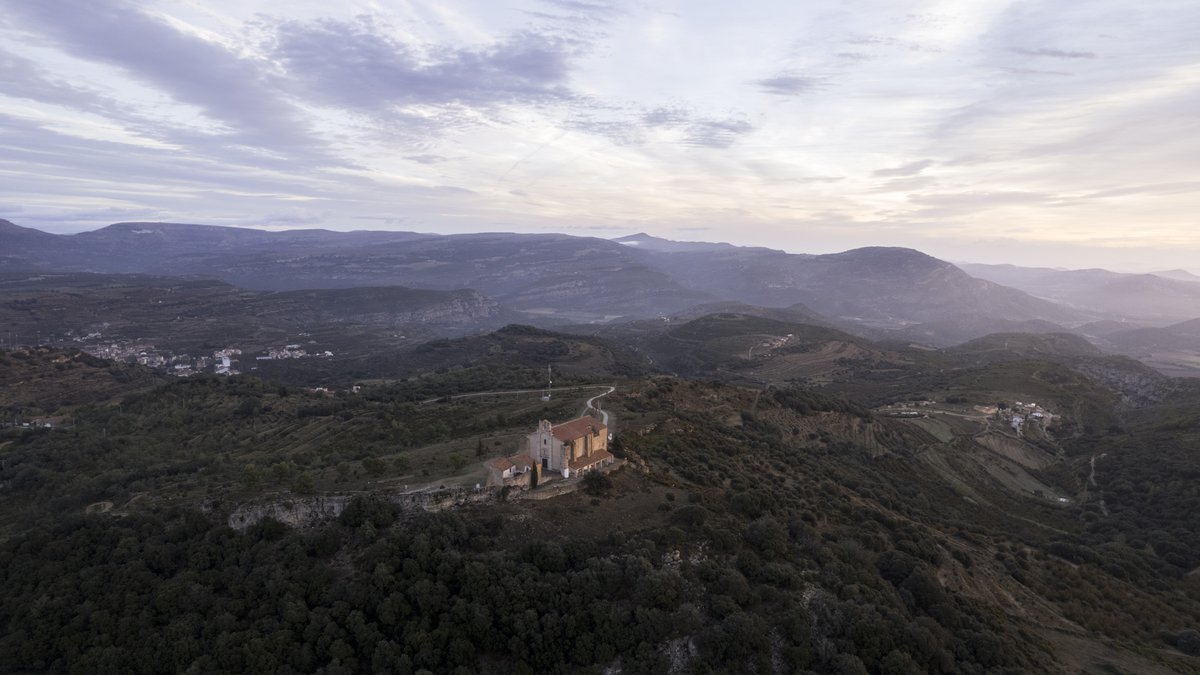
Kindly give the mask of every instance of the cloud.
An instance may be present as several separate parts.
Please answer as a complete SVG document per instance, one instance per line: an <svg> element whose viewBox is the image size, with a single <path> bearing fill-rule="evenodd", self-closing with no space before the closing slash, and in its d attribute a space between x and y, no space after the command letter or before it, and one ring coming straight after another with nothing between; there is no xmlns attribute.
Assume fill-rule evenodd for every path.
<svg viewBox="0 0 1200 675"><path fill-rule="evenodd" d="M44 180L61 186L62 192L73 194L132 193L140 189L166 197L176 190L232 189L242 192L256 192L280 195L288 193L305 181L282 177L269 170L276 162L259 156L255 164L249 165L228 161L225 157L183 153L164 148L147 147L80 137L50 129L28 120L0 113L0 170L9 169L22 173L4 178L7 191L22 192L18 182L33 184Z"/></svg>
<svg viewBox="0 0 1200 675"><path fill-rule="evenodd" d="M685 108L679 107L657 107L642 114L640 118L645 125L652 128L669 128L678 127L688 122L691 118L691 112Z"/></svg>
<svg viewBox="0 0 1200 675"><path fill-rule="evenodd" d="M938 180L932 177L917 175L907 175L907 176L890 179L872 189L872 192L880 193L897 192L911 192L925 189L938 185Z"/></svg>
<svg viewBox="0 0 1200 675"><path fill-rule="evenodd" d="M908 163L900 166L886 169L877 170L872 174L877 177L894 177L913 176L919 174L936 163L932 160L926 159Z"/></svg>
<svg viewBox="0 0 1200 675"><path fill-rule="evenodd" d="M938 53L942 50L914 41L887 36L871 35L855 35L844 40L848 44L859 46L872 46L895 47L915 52Z"/></svg>
<svg viewBox="0 0 1200 675"><path fill-rule="evenodd" d="M327 211L316 211L295 207L267 213L258 220L259 225L281 225L294 227L299 226L310 226L324 223L332 214Z"/></svg>
<svg viewBox="0 0 1200 675"><path fill-rule="evenodd" d="M1054 196L1043 193L1024 191L967 191L969 192L916 195L909 198L911 202L936 206L1016 204L1025 203L1044 203L1051 200Z"/></svg>
<svg viewBox="0 0 1200 675"><path fill-rule="evenodd" d="M135 79L170 95L176 101L198 107L206 116L230 128L225 140L316 160L324 154L300 111L277 95L262 64L237 55L218 44L182 31L123 0L96 2L89 0L43 0L36 2L8 0L1 3L12 20L37 31L46 40L73 56L117 67Z"/></svg>
<svg viewBox="0 0 1200 675"><path fill-rule="evenodd" d="M590 2L582 0L541 0L546 4L551 5L557 8L570 11L588 14L611 14L620 11L616 6L610 3L598 2Z"/></svg>
<svg viewBox="0 0 1200 675"><path fill-rule="evenodd" d="M567 14L555 14L544 12L527 12L532 15L547 19L577 23L588 22L606 22L626 12L623 8L612 2L606 2L575 0L540 0L553 11L565 12Z"/></svg>
<svg viewBox="0 0 1200 675"><path fill-rule="evenodd" d="M409 219L404 217L382 216L352 216L351 220L358 220L378 222L391 226L402 225L406 225L410 223Z"/></svg>
<svg viewBox="0 0 1200 675"><path fill-rule="evenodd" d="M798 183L836 183L844 180L845 176L802 176L800 177L792 178L787 180Z"/></svg>
<svg viewBox="0 0 1200 675"><path fill-rule="evenodd" d="M974 213L1009 207L1036 206L1041 207L1064 206L1069 202L1053 194L1029 191L1011 190L1013 191L969 191L953 193L912 194L908 196L908 201L923 208L903 215L913 218L952 218Z"/></svg>
<svg viewBox="0 0 1200 675"><path fill-rule="evenodd" d="M1166 195L1183 194L1200 192L1200 181L1184 181L1178 182L1131 186L1104 190L1085 195L1088 199L1097 199L1141 195Z"/></svg>
<svg viewBox="0 0 1200 675"><path fill-rule="evenodd" d="M424 154L418 154L405 156L405 159L421 164L428 165L432 165L450 161L450 158L435 154L428 153Z"/></svg>
<svg viewBox="0 0 1200 675"><path fill-rule="evenodd" d="M641 145L645 140L644 126L628 119L600 119L593 113L589 111L582 111L564 124L569 129L603 137L618 146L634 146Z"/></svg>
<svg viewBox="0 0 1200 675"><path fill-rule="evenodd" d="M742 136L754 132L754 127L747 120L731 117L727 118L697 117L689 109L678 107L659 107L643 112L640 116L640 123L651 129L670 129L682 132L682 143L687 146L717 148L729 148Z"/></svg>
<svg viewBox="0 0 1200 675"><path fill-rule="evenodd" d="M746 120L734 116L726 117L699 116L687 108L680 106L670 106L638 111L618 111L616 117L604 119L589 111L580 114L567 125L571 129L602 136L619 146L638 146L646 143L649 132L658 131L675 132L657 140L675 139L686 146L723 149L733 146L739 138L754 131L755 127Z"/></svg>
<svg viewBox="0 0 1200 675"><path fill-rule="evenodd" d="M309 99L349 109L379 111L394 105L403 106L456 104L479 108L502 104L522 104L569 100L574 96L565 85L576 42L526 31L509 36L503 40L474 48L437 47L425 51L387 35L370 21L347 22L323 20L314 22L289 21L277 25L268 48L273 58L286 70L290 86Z"/></svg>
<svg viewBox="0 0 1200 675"><path fill-rule="evenodd" d="M103 114L113 114L116 109L114 102L94 91L76 86L63 81L51 79L45 70L32 61L0 49L0 93L11 97L28 99Z"/></svg>
<svg viewBox="0 0 1200 675"><path fill-rule="evenodd" d="M822 80L818 78L798 75L793 73L787 73L768 78L757 80L753 82L766 93L782 96L794 96L812 92L821 86Z"/></svg>
<svg viewBox="0 0 1200 675"><path fill-rule="evenodd" d="M1051 48L1030 48L1018 47L1012 49L1013 52L1024 55L1039 57L1047 57L1061 59L1093 59L1098 56L1094 52L1086 51L1067 51Z"/></svg>
<svg viewBox="0 0 1200 675"><path fill-rule="evenodd" d="M474 195L478 194L476 191L459 186L447 185L439 185L429 189L449 194L462 195Z"/></svg>
<svg viewBox="0 0 1200 675"><path fill-rule="evenodd" d="M1002 71L1019 76L1030 75L1070 76L1071 73L1063 71L1055 71L1040 69L1013 67L1001 67Z"/></svg>
<svg viewBox="0 0 1200 675"><path fill-rule="evenodd" d="M721 149L728 148L736 143L740 137L753 131L754 127L747 121L739 119L731 118L727 119L708 119L698 120L686 125L683 143L689 146Z"/></svg>

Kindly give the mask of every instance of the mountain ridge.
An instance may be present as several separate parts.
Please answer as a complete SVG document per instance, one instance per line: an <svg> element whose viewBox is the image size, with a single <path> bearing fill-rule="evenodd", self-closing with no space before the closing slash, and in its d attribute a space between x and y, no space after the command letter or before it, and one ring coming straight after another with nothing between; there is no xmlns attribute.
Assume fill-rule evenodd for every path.
<svg viewBox="0 0 1200 675"><path fill-rule="evenodd" d="M58 272L133 273L214 277L246 289L273 291L391 285L438 290L474 288L541 324L604 323L621 317L644 318L669 315L705 303L740 302L755 306L785 308L800 304L844 327L857 325L862 333L925 324L936 334L943 322L958 321L956 332L935 338L943 344L978 335L972 327L978 324L983 330L1001 327L996 321L1043 321L1062 326L1096 318L1011 288L969 276L957 266L914 249L872 246L831 254L796 254L772 249L697 242L677 242L641 234L615 240L553 233L527 234L494 232L442 235L411 232L302 230L270 231L209 225L127 222L73 235L45 235L20 247L11 263ZM0 248L13 235L0 231Z"/></svg>
<svg viewBox="0 0 1200 675"><path fill-rule="evenodd" d="M961 268L973 276L1011 287L1107 318L1127 319L1168 324L1194 318L1200 308L1200 284L1187 280L1155 274L1130 274L1095 268L1075 270L1024 267L1012 265L961 264Z"/></svg>

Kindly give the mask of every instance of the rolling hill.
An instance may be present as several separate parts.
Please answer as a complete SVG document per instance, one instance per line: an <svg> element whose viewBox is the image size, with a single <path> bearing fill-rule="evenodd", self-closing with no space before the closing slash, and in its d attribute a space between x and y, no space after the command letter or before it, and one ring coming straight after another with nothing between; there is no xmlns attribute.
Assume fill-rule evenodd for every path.
<svg viewBox="0 0 1200 675"><path fill-rule="evenodd" d="M744 313L723 312L706 315L692 320L666 325L660 332L644 336L635 342L639 350L649 356L657 367L690 376L759 383L803 381L812 384L820 384L848 378L858 368L885 367L883 363L904 360L896 354L863 339L832 327L797 323Z"/></svg>
<svg viewBox="0 0 1200 675"><path fill-rule="evenodd" d="M1114 351L1137 358L1171 375L1194 377L1200 377L1200 318L1162 327L1125 328L1108 332L1101 339L1104 346Z"/></svg>

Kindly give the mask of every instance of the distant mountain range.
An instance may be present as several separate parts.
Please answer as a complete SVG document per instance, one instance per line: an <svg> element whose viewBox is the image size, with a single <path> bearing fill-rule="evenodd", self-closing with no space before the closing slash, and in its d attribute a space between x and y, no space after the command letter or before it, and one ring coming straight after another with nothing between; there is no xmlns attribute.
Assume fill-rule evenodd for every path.
<svg viewBox="0 0 1200 675"><path fill-rule="evenodd" d="M1200 316L1200 283L1183 280L1182 270L1167 276L1118 274L1098 269L1072 272L1007 266L955 265L911 249L872 247L825 255L793 254L777 250L718 243L676 242L640 233L614 240L556 234L493 233L442 235L409 232L300 230L273 232L241 228L165 223L121 223L76 235L53 235L0 220L0 272L81 272L203 277L259 292L396 286L437 291L472 289L525 323L546 326L611 322L690 313L694 318L723 303L802 313L810 324L832 326L871 338L947 345L996 332L1057 333L1124 319L1126 328L1177 323Z"/></svg>
<svg viewBox="0 0 1200 675"><path fill-rule="evenodd" d="M1181 270L1152 274L1124 274L1101 269L1066 270L999 265L963 264L961 268L973 276L1008 286L1088 312L1133 322L1171 323L1200 317L1200 278Z"/></svg>
<svg viewBox="0 0 1200 675"><path fill-rule="evenodd" d="M472 287L513 309L568 321L594 321L623 316L651 316L679 311L694 305L722 300L778 307L802 303L827 316L882 329L967 315L1022 320L1070 321L1082 319L1077 313L999 285L974 279L950 264L908 249L871 248L830 255L798 255L770 249L672 242L641 234L616 241L561 235L504 234L432 235L407 232L334 232L315 230L276 232L210 226L154 223L123 223L76 235L52 235L3 222L0 237L10 263L47 270L211 276L248 289L277 290L393 285L444 290Z"/></svg>
<svg viewBox="0 0 1200 675"><path fill-rule="evenodd" d="M1153 272L1155 276L1196 283L1200 283L1200 276L1191 273L1185 270L1176 269L1174 270L1169 270Z"/></svg>

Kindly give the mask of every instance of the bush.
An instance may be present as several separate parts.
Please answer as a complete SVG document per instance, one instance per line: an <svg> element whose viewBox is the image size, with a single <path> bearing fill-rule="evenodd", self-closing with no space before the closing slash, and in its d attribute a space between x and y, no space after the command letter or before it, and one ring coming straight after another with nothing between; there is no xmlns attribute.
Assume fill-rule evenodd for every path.
<svg viewBox="0 0 1200 675"><path fill-rule="evenodd" d="M612 486L612 480L606 475L597 470L593 470L586 474L583 479L583 483L588 494L595 496L600 496L608 493Z"/></svg>
<svg viewBox="0 0 1200 675"><path fill-rule="evenodd" d="M1185 629L1177 634L1175 638L1175 646L1180 651L1191 656L1200 656L1200 632L1194 629Z"/></svg>
<svg viewBox="0 0 1200 675"><path fill-rule="evenodd" d="M694 505L688 505L675 510L671 517L671 523L685 527L699 527L703 525L707 517L707 513L704 508Z"/></svg>

